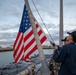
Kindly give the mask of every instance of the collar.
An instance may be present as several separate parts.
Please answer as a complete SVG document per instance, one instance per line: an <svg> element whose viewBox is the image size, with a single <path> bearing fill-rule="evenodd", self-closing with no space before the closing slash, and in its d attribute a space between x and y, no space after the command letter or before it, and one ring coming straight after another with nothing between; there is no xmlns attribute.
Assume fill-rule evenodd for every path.
<svg viewBox="0 0 76 75"><path fill-rule="evenodd" d="M71 42L73 43L69 43L72 44L76 44L75 42Z"/></svg>

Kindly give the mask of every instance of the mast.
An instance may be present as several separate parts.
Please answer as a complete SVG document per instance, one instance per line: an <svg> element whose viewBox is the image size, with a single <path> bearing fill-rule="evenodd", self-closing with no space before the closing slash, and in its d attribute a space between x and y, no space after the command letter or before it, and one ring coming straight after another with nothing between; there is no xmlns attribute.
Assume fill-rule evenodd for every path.
<svg viewBox="0 0 76 75"><path fill-rule="evenodd" d="M59 45L62 46L63 44L64 43L60 40L63 38L63 0L60 0L60 22L59 35Z"/></svg>
<svg viewBox="0 0 76 75"><path fill-rule="evenodd" d="M42 49L42 45L41 45L37 31L34 20L35 19L30 9L30 7L28 1L29 0L25 0L26 5L28 12L28 14L30 18L30 20L32 27L35 38L38 49L40 58L42 62L42 71L43 75L50 75L50 72L46 64L45 57Z"/></svg>

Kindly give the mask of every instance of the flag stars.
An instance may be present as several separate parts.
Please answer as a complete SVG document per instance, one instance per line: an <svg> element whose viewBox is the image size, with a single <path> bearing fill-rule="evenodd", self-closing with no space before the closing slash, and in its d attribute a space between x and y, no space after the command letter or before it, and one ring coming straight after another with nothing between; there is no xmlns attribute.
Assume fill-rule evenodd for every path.
<svg viewBox="0 0 76 75"><path fill-rule="evenodd" d="M26 15L26 12L25 13Z"/></svg>
<svg viewBox="0 0 76 75"><path fill-rule="evenodd" d="M26 18L26 16L23 17Z"/></svg>
<svg viewBox="0 0 76 75"><path fill-rule="evenodd" d="M27 9L24 9L22 20L20 30L21 28L20 32L24 32L31 27L30 20L29 18Z"/></svg>
<svg viewBox="0 0 76 75"><path fill-rule="evenodd" d="M31 25L30 23L29 26Z"/></svg>
<svg viewBox="0 0 76 75"><path fill-rule="evenodd" d="M27 27L27 22L26 25Z"/></svg>
<svg viewBox="0 0 76 75"><path fill-rule="evenodd" d="M28 19L28 16L27 17Z"/></svg>
<svg viewBox="0 0 76 75"><path fill-rule="evenodd" d="M27 27L24 28L27 29Z"/></svg>
<svg viewBox="0 0 76 75"><path fill-rule="evenodd" d="M28 20L25 21L28 22Z"/></svg>

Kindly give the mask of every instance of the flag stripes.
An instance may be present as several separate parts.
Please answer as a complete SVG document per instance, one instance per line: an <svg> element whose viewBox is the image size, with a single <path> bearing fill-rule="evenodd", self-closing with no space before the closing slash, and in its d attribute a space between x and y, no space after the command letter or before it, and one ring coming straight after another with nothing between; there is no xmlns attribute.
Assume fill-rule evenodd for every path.
<svg viewBox="0 0 76 75"><path fill-rule="evenodd" d="M35 39L33 31L32 26L30 22L29 15L28 17L28 12L25 4L24 9L22 19L19 31L17 35L16 39L14 43L14 48L13 46L14 51L13 55L15 60L15 62L20 62L18 61L22 60L26 61L27 57L28 59L30 55L36 50L37 50L37 48L36 39ZM39 38L39 39L41 43L41 44L47 39L43 31L39 25L38 25L36 21L35 20L35 24Z"/></svg>

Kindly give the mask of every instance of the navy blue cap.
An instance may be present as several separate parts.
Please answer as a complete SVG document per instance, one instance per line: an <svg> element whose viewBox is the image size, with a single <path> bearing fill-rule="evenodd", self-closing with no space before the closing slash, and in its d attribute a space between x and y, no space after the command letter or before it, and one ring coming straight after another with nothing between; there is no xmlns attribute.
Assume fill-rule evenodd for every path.
<svg viewBox="0 0 76 75"><path fill-rule="evenodd" d="M74 31L72 32L71 33L69 32L66 33L70 35L73 37L73 40L76 44L76 31Z"/></svg>
<svg viewBox="0 0 76 75"><path fill-rule="evenodd" d="M64 42L67 40L67 37L66 37L63 39L60 40Z"/></svg>

